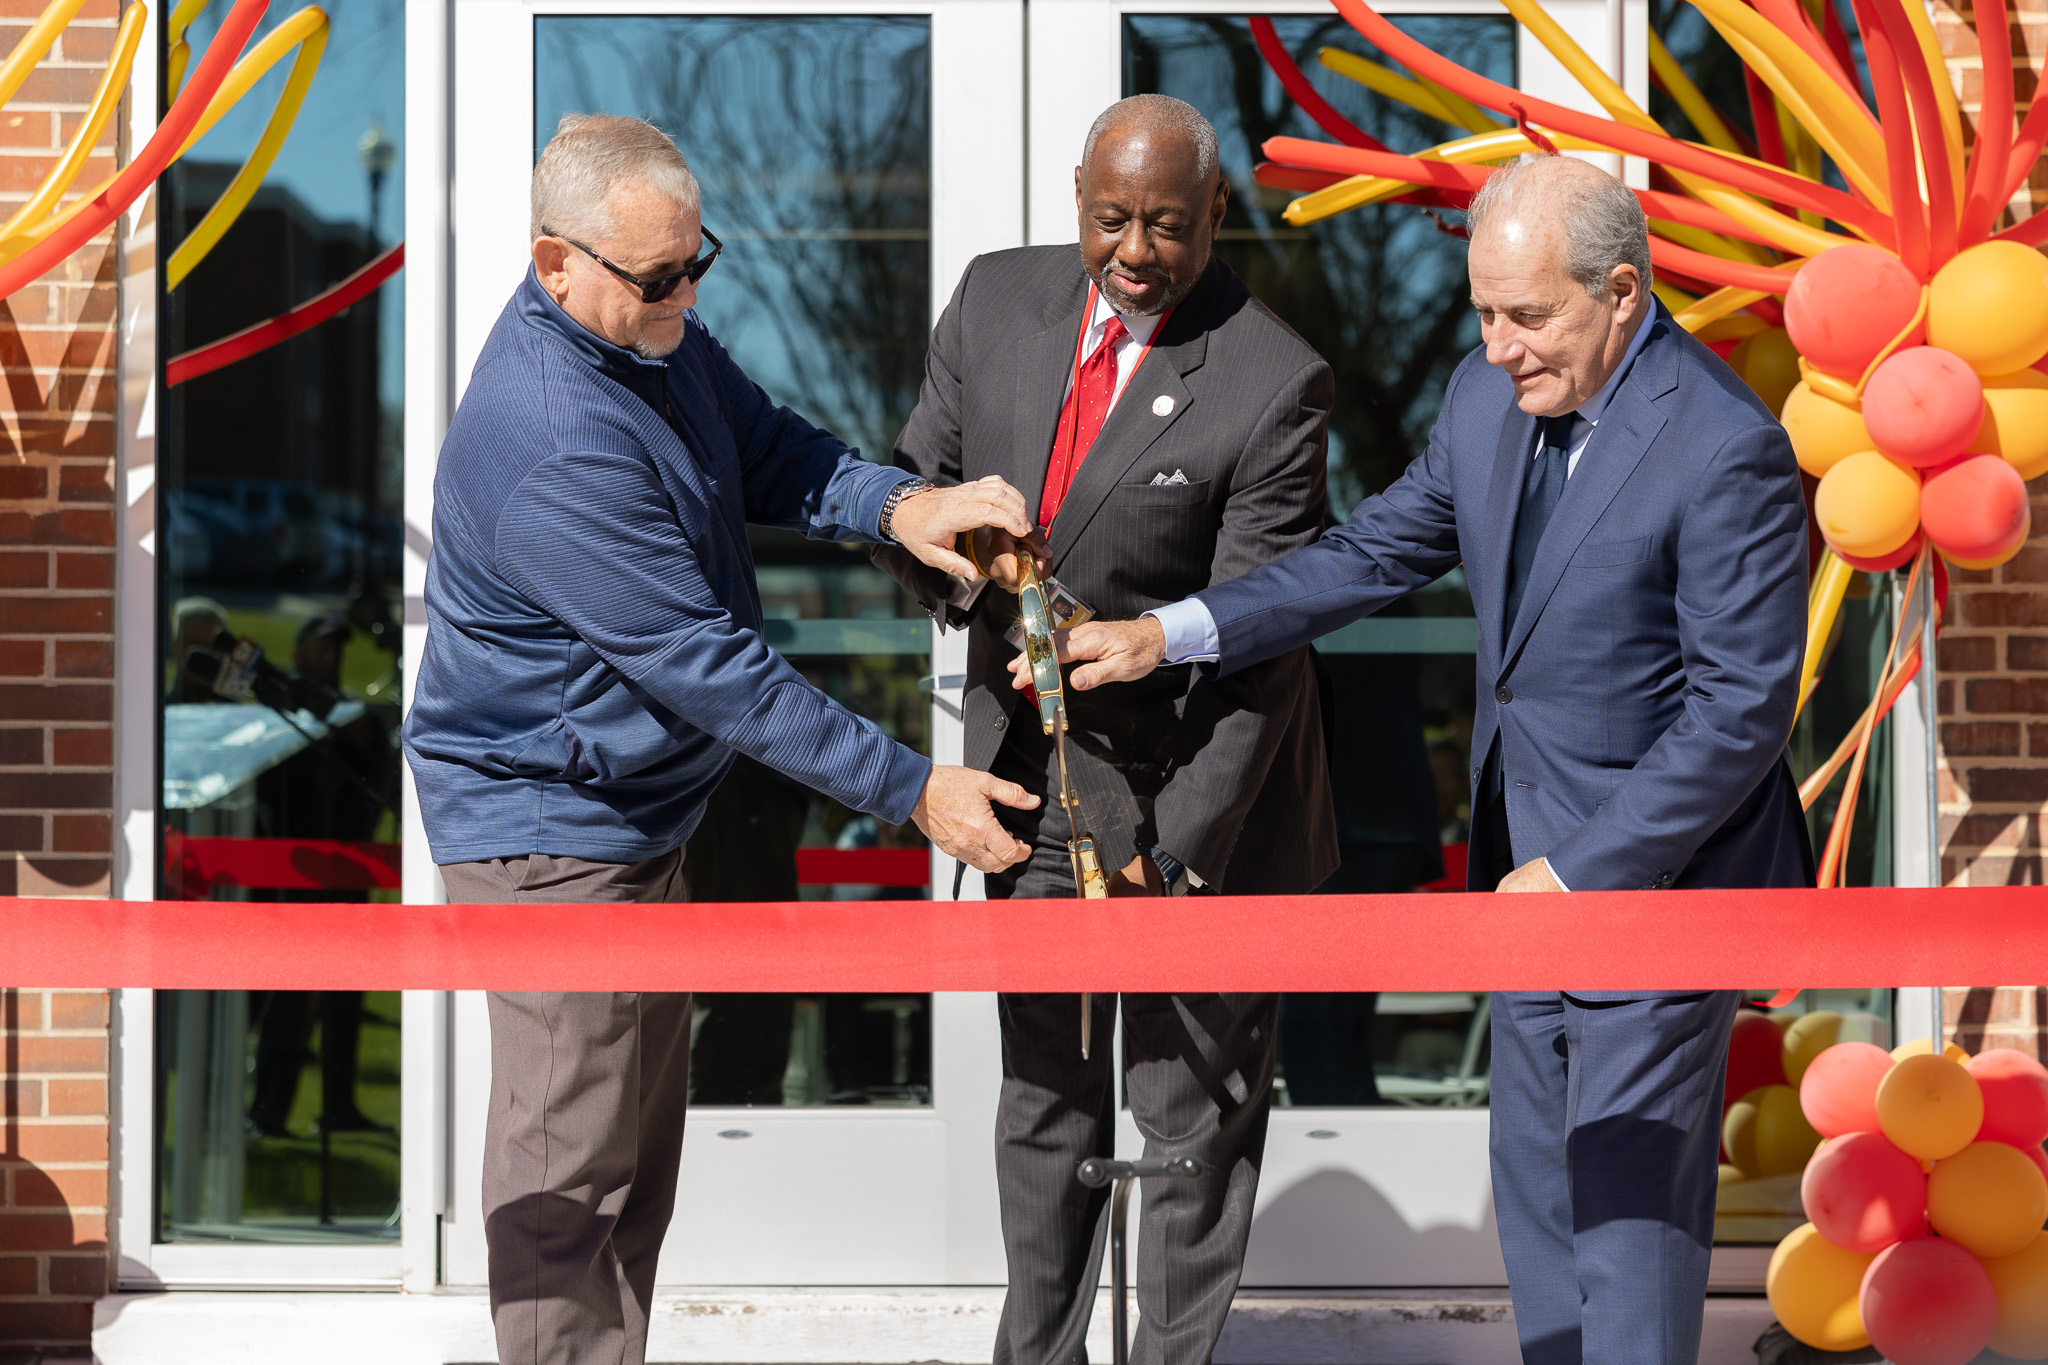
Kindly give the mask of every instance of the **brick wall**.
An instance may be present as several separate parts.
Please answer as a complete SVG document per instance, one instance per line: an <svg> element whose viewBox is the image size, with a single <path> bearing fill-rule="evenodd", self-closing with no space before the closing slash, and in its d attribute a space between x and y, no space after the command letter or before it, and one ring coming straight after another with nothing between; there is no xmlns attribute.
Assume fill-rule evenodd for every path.
<svg viewBox="0 0 2048 1365"><path fill-rule="evenodd" d="M116 257L110 233L85 247L43 280L0 302L0 657L0 894L105 896L111 883L112 787ZM103 991L0 990L0 1356L17 1347L83 1351L90 1334L92 1302L108 1286L108 997ZM89 0L49 55L0 113L0 218L10 214L39 184L78 127L111 51L118 15L114 0ZM0 0L0 50L12 50L45 0ZM88 189L114 170L117 118L79 179Z"/></svg>
<svg viewBox="0 0 2048 1365"><path fill-rule="evenodd" d="M1948 885L1975 886L2044 883L2043 847L2048 847L2048 478L2031 485L2035 535L2019 556L1996 570L1956 572L1938 653L1942 764L1940 775L1941 876ZM2014 1046L2048 1058L2048 989L2009 987L1950 988L1945 994L1945 1016L1952 1039L1973 1053L1987 1046ZM1971 0L1929 0L1931 14L1971 131L1981 106L1982 61ZM2031 102L2048 52L2048 0L2010 0L2008 19L2017 99L2022 116ZM2048 200L2048 169L2039 163L2009 208L2009 221L2029 216Z"/></svg>

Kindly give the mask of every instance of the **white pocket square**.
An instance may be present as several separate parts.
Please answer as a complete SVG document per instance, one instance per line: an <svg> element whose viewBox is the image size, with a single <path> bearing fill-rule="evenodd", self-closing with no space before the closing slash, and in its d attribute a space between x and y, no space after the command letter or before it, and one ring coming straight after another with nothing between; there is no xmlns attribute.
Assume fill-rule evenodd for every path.
<svg viewBox="0 0 2048 1365"><path fill-rule="evenodd" d="M1150 486L1187 485L1189 481L1181 469L1177 468L1170 477L1163 473L1156 473Z"/></svg>

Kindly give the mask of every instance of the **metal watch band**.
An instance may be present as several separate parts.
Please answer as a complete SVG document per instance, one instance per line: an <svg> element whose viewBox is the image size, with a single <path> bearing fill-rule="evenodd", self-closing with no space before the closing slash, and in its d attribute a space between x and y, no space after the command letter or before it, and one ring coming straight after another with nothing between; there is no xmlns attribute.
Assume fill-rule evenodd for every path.
<svg viewBox="0 0 2048 1365"><path fill-rule="evenodd" d="M878 528L884 540L900 544L893 531L893 517L901 502L911 495L935 488L932 483L922 478L915 477L898 483L887 495L881 511Z"/></svg>
<svg viewBox="0 0 2048 1365"><path fill-rule="evenodd" d="M1160 847L1154 846L1150 852L1151 859L1160 872L1165 894L1171 896L1185 895L1189 888L1189 882L1184 864Z"/></svg>

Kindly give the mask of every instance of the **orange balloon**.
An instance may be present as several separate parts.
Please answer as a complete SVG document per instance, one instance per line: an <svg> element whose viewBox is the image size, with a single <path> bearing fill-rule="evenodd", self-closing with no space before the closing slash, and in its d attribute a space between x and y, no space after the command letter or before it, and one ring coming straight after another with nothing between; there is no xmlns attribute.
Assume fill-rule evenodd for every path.
<svg viewBox="0 0 2048 1365"><path fill-rule="evenodd" d="M1967 452L1984 418L1983 382L1957 355L1937 347L1919 346L1898 351L1878 366L1863 396L1863 419L1878 449L1895 459L1922 468L1941 464Z"/></svg>
<svg viewBox="0 0 2048 1365"><path fill-rule="evenodd" d="M2012 374L1984 380L1984 414L1978 431L1968 449L1997 454L2013 466L2026 481L2048 472L2048 375L2031 368Z"/></svg>
<svg viewBox="0 0 2048 1365"><path fill-rule="evenodd" d="M1827 1241L1810 1222L1787 1235L1774 1250L1766 1272L1767 1299L1780 1324L1799 1341L1820 1350L1840 1352L1858 1350L1871 1343L1862 1321L1859 1302L1861 1285L1874 1256L1845 1250Z"/></svg>
<svg viewBox="0 0 2048 1365"><path fill-rule="evenodd" d="M1954 352L1981 376L2007 375L2027 368L2048 353L2048 256L2018 243L1993 241L1964 250L1942 267L1928 287L1927 339L1930 344Z"/></svg>
<svg viewBox="0 0 2048 1365"><path fill-rule="evenodd" d="M1793 387L1780 409L1780 418L1792 442L1796 458L1803 471L1818 478L1824 476L1835 464L1853 453L1876 449L1859 409L1821 394L1803 381Z"/></svg>
<svg viewBox="0 0 2048 1365"><path fill-rule="evenodd" d="M1742 339L1729 357L1729 363L1774 414L1780 413L1791 390L1801 382L1798 351L1785 328L1775 326Z"/></svg>
<svg viewBox="0 0 2048 1365"><path fill-rule="evenodd" d="M2033 1240L2048 1220L2048 1180L2018 1148L2000 1142L1980 1141L1937 1163L1927 1183L1927 1215L1935 1232L1983 1258L2014 1254Z"/></svg>
<svg viewBox="0 0 2048 1365"><path fill-rule="evenodd" d="M1926 1037L1903 1043L1892 1049L1891 1055L1895 1061L1903 1061L1909 1057L1932 1055L1932 1041ZM1944 1045L1943 1056L1960 1065L1967 1064L1970 1054L1954 1043Z"/></svg>
<svg viewBox="0 0 2048 1365"><path fill-rule="evenodd" d="M1984 1261L1984 1267L1991 1279L1998 1307L1996 1324L1989 1345L1992 1350L2015 1360L2048 1360L2048 1232L2039 1233L2018 1252Z"/></svg>
<svg viewBox="0 0 2048 1365"><path fill-rule="evenodd" d="M1876 356L1913 317L1920 300L1920 281L1891 253L1863 244L1844 244L1819 253L1798 270L1787 293L1784 312L1790 340L1811 364L1830 374L1856 383ZM1902 344L1917 345L1923 329L1918 329Z"/></svg>
<svg viewBox="0 0 2048 1365"><path fill-rule="evenodd" d="M1916 471L1872 450L1846 456L1823 474L1814 503L1814 515L1828 544L1840 553L1875 558L1895 550L1909 540L1920 522L1920 477Z"/></svg>
<svg viewBox="0 0 2048 1365"><path fill-rule="evenodd" d="M2015 467L1995 455L1968 455L1926 475L1920 493L1920 521L1925 533L1946 556L1954 560L1982 561L2001 555L2023 539L2030 523L2026 485Z"/></svg>
<svg viewBox="0 0 2048 1365"><path fill-rule="evenodd" d="M1982 1123L1984 1109L1982 1092L1967 1071L1949 1058L1924 1055L1901 1059L1885 1076L1878 1088L1876 1106L1882 1131L1897 1146L1916 1158L1939 1161L1955 1155L1975 1141Z"/></svg>

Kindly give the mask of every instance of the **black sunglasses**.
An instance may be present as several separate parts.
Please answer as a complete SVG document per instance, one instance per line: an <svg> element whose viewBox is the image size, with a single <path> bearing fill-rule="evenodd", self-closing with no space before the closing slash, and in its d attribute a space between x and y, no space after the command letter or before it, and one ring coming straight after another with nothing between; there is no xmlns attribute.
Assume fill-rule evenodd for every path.
<svg viewBox="0 0 2048 1365"><path fill-rule="evenodd" d="M542 235L556 236L581 250L615 276L638 289L643 303L658 303L670 297L682 281L687 280L694 285L708 272L722 250L722 242L707 229L700 229L702 238L711 244L709 255L701 254L678 271L649 279L642 279L622 269L580 242L552 232L543 224Z"/></svg>

